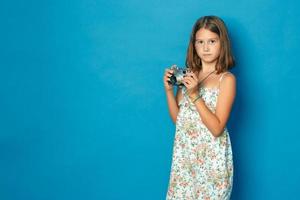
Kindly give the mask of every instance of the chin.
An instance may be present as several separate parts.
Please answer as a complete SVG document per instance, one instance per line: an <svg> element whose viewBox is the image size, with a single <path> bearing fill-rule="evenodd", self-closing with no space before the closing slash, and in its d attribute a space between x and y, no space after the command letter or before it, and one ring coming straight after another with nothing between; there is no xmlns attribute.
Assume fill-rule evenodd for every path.
<svg viewBox="0 0 300 200"><path fill-rule="evenodd" d="M208 63L212 63L216 61L216 59L201 59L203 62Z"/></svg>

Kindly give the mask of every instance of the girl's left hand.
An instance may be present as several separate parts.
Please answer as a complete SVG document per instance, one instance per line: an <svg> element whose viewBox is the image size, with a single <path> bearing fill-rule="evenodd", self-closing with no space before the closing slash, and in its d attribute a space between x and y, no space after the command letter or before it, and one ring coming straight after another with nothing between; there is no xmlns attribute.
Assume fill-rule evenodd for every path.
<svg viewBox="0 0 300 200"><path fill-rule="evenodd" d="M197 75L193 72L188 72L184 78L183 79L183 84L186 86L187 90L189 96L192 97L193 95L193 97L197 96L199 87L198 84L199 81Z"/></svg>

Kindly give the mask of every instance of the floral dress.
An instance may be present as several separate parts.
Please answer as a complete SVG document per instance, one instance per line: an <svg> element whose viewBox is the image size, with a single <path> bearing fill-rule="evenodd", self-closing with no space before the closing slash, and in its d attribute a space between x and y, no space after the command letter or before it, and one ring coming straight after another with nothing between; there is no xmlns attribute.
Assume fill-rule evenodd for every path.
<svg viewBox="0 0 300 200"><path fill-rule="evenodd" d="M199 114L195 106L190 100L186 93L186 89L185 87L182 88L183 98L179 103L180 108L176 122L176 130L174 142L171 171L166 200L229 200L232 188L233 176L233 165L231 144L229 134L227 129L225 126L223 133L218 137L214 137L208 129L202 122ZM200 95L209 109L215 114L217 100L219 93L219 86L212 88L201 87L199 90ZM221 81L224 74L223 73L219 81Z"/></svg>

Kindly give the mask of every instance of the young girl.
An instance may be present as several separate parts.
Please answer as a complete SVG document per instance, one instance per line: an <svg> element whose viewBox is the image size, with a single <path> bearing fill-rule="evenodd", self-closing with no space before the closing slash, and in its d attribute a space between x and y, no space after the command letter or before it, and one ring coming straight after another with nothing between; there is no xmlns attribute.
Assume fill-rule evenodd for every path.
<svg viewBox="0 0 300 200"><path fill-rule="evenodd" d="M234 64L234 60L231 51L229 38L224 22L219 18L215 16L204 16L197 20L193 28L187 52L186 64L192 72L187 73L183 80L184 87L178 88L175 97L173 93L173 86L168 83L169 79L172 74L173 70L166 69L164 77L164 84L170 116L176 125L176 131L174 144L170 180L166 200L198 200L202 199L209 200L225 200L230 199L232 189L233 175L233 167L231 143L226 125L228 120L235 97L236 89L236 80L234 75L228 71Z"/></svg>

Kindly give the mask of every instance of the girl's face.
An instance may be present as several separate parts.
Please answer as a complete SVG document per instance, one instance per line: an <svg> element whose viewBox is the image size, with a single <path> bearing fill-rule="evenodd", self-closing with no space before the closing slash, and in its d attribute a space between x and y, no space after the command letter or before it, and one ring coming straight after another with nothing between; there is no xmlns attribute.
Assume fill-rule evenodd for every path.
<svg viewBox="0 0 300 200"><path fill-rule="evenodd" d="M219 35L207 29L201 28L196 32L195 39L195 47L197 54L200 58L202 62L202 64L205 63L211 63L216 62L220 54L221 45L220 44L220 40Z"/></svg>

